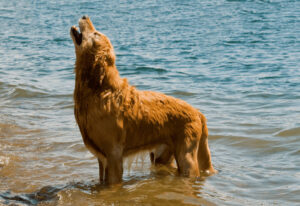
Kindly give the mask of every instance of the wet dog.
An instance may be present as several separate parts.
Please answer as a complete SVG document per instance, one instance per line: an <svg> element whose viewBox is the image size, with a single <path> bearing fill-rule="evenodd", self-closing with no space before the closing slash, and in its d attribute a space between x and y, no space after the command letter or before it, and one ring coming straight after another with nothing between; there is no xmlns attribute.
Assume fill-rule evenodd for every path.
<svg viewBox="0 0 300 206"><path fill-rule="evenodd" d="M71 27L70 33L75 47L76 60L75 67L74 113L85 145L98 159L100 181L104 181L109 184L114 184L122 181L123 167L123 158L143 150L155 150L151 155L152 162L166 164L175 159L179 175L190 177L199 176L202 172L214 174L208 142L208 131L204 115L184 101L157 92L147 91L140 91L130 85L126 79L121 78L115 64L115 55L113 47L109 39L103 34L96 30L88 17L84 16L79 21L79 31L75 26Z"/></svg>

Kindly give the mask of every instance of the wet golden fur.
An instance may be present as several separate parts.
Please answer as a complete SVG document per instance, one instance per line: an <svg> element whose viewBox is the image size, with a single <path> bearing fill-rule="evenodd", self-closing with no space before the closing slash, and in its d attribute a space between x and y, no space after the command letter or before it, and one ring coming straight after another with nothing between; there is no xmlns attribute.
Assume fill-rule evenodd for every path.
<svg viewBox="0 0 300 206"><path fill-rule="evenodd" d="M199 176L201 172L214 172L212 165L207 139L208 134L205 117L197 110L182 100L156 92L148 91L139 91L128 83L126 79L120 77L115 64L115 56L112 45L107 37L96 30L89 18L82 18L79 22L81 35L76 27L72 27L70 32L75 46L76 60L75 69L76 77L75 81L74 100L75 104L74 113L85 145L98 159L100 180L111 184L121 182L123 170L123 157L145 150L158 148L155 152L151 154L151 160L167 164L174 157L176 161L179 174L185 176Z"/></svg>

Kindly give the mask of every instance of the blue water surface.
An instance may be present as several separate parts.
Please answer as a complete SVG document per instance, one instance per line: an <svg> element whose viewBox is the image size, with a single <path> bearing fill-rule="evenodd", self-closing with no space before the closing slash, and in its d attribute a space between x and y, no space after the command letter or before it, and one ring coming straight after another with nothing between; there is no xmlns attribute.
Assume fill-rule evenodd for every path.
<svg viewBox="0 0 300 206"><path fill-rule="evenodd" d="M78 194L73 191L84 191L78 195L84 199L105 204L156 204L160 201L175 200L174 204L235 205L295 205L300 203L300 36L300 0L276 0L148 1L43 1L24 0L16 1L0 0L0 165L0 203L37 204L42 201L27 195L25 201L22 195L36 192L47 185L51 198L45 200L56 205L69 191L72 197L63 203L72 204ZM69 35L69 30L72 25L78 25L78 19L83 15L88 15L97 29L109 37L114 47L117 58L116 64L122 77L126 77L131 84L142 90L154 90L183 99L204 113L207 117L210 135L209 140L213 162L219 173L200 182L191 183L190 191L193 195L179 196L180 192L174 191L175 185L166 186L157 192L147 196L146 191L153 177L146 172L148 168L134 170L133 174L123 174L130 188L120 199L99 193L96 199L90 188L97 179L98 172L96 162L84 148L73 115L74 64L75 60L74 47ZM139 183L129 183L140 176ZM145 186L144 190L139 188L141 181ZM154 178L154 186L159 181Z"/></svg>

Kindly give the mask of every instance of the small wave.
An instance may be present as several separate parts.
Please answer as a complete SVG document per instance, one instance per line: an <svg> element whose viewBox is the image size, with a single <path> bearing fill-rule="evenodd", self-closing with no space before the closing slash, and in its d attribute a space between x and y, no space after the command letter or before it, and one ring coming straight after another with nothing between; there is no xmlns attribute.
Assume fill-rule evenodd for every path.
<svg viewBox="0 0 300 206"><path fill-rule="evenodd" d="M273 145L275 141L269 140L260 139L256 138L248 137L237 136L227 135L210 135L209 138L211 140L222 142L222 144L227 145L245 148L268 148L269 145Z"/></svg>
<svg viewBox="0 0 300 206"><path fill-rule="evenodd" d="M229 41L224 41L224 45L230 46L228 45L233 45L242 44L240 45L245 44L245 41L237 40L236 40L227 40Z"/></svg>
<svg viewBox="0 0 300 206"><path fill-rule="evenodd" d="M46 92L30 90L21 88L14 88L10 93L10 97L15 98L26 98L39 97L47 95L47 93Z"/></svg>
<svg viewBox="0 0 300 206"><path fill-rule="evenodd" d="M229 2L245 2L247 0L226 0Z"/></svg>
<svg viewBox="0 0 300 206"><path fill-rule="evenodd" d="M170 93L168 93L168 95L182 97L191 97L196 95L196 93L187 92L185 91L176 90Z"/></svg>
<svg viewBox="0 0 300 206"><path fill-rule="evenodd" d="M9 190L4 192L0 193L0 206L2 202L3 203L7 205L40 205L44 203L51 205L56 205L62 195L61 192L65 192L69 190L75 189L77 190L78 189L84 191L98 191L99 189L103 189L105 186L93 183L87 183L73 182L65 185L61 185L51 186L52 185L45 186L35 192L22 194L15 194L10 191Z"/></svg>
<svg viewBox="0 0 300 206"><path fill-rule="evenodd" d="M0 156L0 168L5 166L8 165L10 158L5 156Z"/></svg>
<svg viewBox="0 0 300 206"><path fill-rule="evenodd" d="M67 41L70 39L57 37L52 40L56 42L62 42Z"/></svg>
<svg viewBox="0 0 300 206"><path fill-rule="evenodd" d="M29 40L29 37L22 35L24 36L16 35L10 35L8 38L16 40L21 40L26 41L24 40Z"/></svg>
<svg viewBox="0 0 300 206"><path fill-rule="evenodd" d="M285 129L287 130L282 130L275 134L275 136L282 137L291 137L300 136L300 127L295 127L297 128Z"/></svg>
<svg viewBox="0 0 300 206"><path fill-rule="evenodd" d="M270 76L260 77L257 79L262 80L268 80L277 79L281 79L285 77L281 75L275 76L276 75L272 75Z"/></svg>
<svg viewBox="0 0 300 206"><path fill-rule="evenodd" d="M19 126L15 124L4 123L0 123L0 136L3 137L9 137L13 135L20 134L29 134L41 132L42 131L38 129L32 130Z"/></svg>
<svg viewBox="0 0 300 206"><path fill-rule="evenodd" d="M46 202L59 200L58 199L57 193L61 190L64 188L62 188L49 186L45 186L36 192L28 194L15 195L8 191L1 194L0 195L0 200L2 199L4 200L4 204L13 204L11 205L18 204L36 205L39 204L41 202ZM1 204L1 200L0 202Z"/></svg>
<svg viewBox="0 0 300 206"><path fill-rule="evenodd" d="M10 192L7 192L0 194L0 200L2 199L4 201L0 201L1 204L2 203L3 203L7 205L9 204L12 205L18 205L23 204L32 205L36 205L37 203L32 201L25 196L26 197L19 195L11 195L11 193ZM17 204L18 202L19 204Z"/></svg>
<svg viewBox="0 0 300 206"><path fill-rule="evenodd" d="M249 93L248 91L245 97L246 98L256 98L271 99L276 99L286 97L286 94L282 93L277 94L273 93L259 92L261 93L253 93L247 94Z"/></svg>
<svg viewBox="0 0 300 206"><path fill-rule="evenodd" d="M44 97L49 94L48 93L40 88L34 85L30 84L20 84L14 85L16 84L11 84L3 82L0 82L0 91L4 92L0 96L11 99L18 98L25 98L40 97Z"/></svg>
<svg viewBox="0 0 300 206"><path fill-rule="evenodd" d="M72 95L68 95L67 98L67 100L60 101L56 103L52 106L54 106L54 108L59 109L69 109L74 107L74 104L72 100Z"/></svg>
<svg viewBox="0 0 300 206"><path fill-rule="evenodd" d="M58 37L55 38L54 37L52 41L58 45L61 45L66 46L70 43L68 38Z"/></svg>
<svg viewBox="0 0 300 206"><path fill-rule="evenodd" d="M147 72L151 72L164 73L168 71L165 69L152 67L144 66L140 66L142 67L137 67L136 70L141 71Z"/></svg>

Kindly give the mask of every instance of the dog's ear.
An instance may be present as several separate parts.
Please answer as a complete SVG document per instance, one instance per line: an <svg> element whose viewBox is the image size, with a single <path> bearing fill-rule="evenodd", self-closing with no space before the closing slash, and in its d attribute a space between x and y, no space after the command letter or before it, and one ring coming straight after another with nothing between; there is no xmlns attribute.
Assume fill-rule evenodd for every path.
<svg viewBox="0 0 300 206"><path fill-rule="evenodd" d="M96 84L100 84L101 87L102 84L106 74L106 70L105 68L106 66L103 60L103 59L100 61L96 62L92 71L92 75L91 75L94 79L93 83L94 81Z"/></svg>
<svg viewBox="0 0 300 206"><path fill-rule="evenodd" d="M99 80L100 86L101 86L105 77L106 73L106 71L104 67L102 66L104 65L100 65L98 68L99 74Z"/></svg>
<svg viewBox="0 0 300 206"><path fill-rule="evenodd" d="M96 64L100 64L104 67L113 66L115 63L115 54L113 50L114 49L106 49L108 50L100 51L98 54L96 58Z"/></svg>
<svg viewBox="0 0 300 206"><path fill-rule="evenodd" d="M94 66L94 71L96 76L99 77L99 81L100 85L101 86L105 77L107 74L107 70L109 66L113 66L115 63L115 55L113 49L109 49L111 50L103 51L99 54L98 60L96 60L96 62Z"/></svg>
<svg viewBox="0 0 300 206"><path fill-rule="evenodd" d="M105 60L104 61L106 62L107 66L113 66L115 63L115 54L113 49L111 49L108 51L107 52L105 56Z"/></svg>

